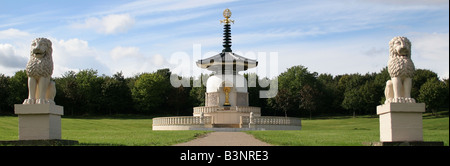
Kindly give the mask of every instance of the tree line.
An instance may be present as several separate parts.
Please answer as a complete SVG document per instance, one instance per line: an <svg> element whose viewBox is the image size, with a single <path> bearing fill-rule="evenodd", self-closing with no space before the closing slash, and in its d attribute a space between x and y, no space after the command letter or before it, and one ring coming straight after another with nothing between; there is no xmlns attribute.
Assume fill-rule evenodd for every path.
<svg viewBox="0 0 450 166"><path fill-rule="evenodd" d="M204 106L206 88L202 83L200 87L173 87L170 82L171 71L167 69L161 69L151 73L142 73L125 79L121 71L111 76L99 75L97 71L92 69L86 69L78 72L68 71L60 77L53 78L56 83L57 94L54 101L59 105L64 106L65 115L102 115L125 114L136 114L160 116L185 115L192 115L192 108L198 106ZM273 84L262 88L256 80L256 87L248 87L250 106L261 107L262 114L268 116L283 116L306 117L325 115L376 115L376 105L384 104L384 89L386 81L390 78L386 67L379 72L363 74L348 74L333 76L329 74L321 74L309 71L305 66L293 66L274 79L278 79L278 94L272 98L259 98L259 91L269 89ZM439 110L449 108L449 79L439 80L437 74L427 69L417 69L413 80L412 97L419 102L426 102L427 111L435 112ZM20 70L10 77L0 73L0 114L14 114L14 104L20 104L28 96L26 71ZM205 80L209 75L203 74L197 77L189 77L192 86L194 81ZM249 75L261 80L255 73L243 74L248 79Z"/></svg>

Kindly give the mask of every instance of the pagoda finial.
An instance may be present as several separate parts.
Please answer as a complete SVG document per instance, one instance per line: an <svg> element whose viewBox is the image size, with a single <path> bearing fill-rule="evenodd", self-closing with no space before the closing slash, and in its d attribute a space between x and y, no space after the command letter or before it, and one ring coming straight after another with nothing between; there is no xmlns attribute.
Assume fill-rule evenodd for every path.
<svg viewBox="0 0 450 166"><path fill-rule="evenodd" d="M234 23L234 20L230 20L229 18L231 17L231 12L228 8L224 10L223 15L225 18L224 20L220 20L221 23L225 23L224 26L224 34L223 44L224 50L223 48L222 52L232 52L231 47L231 32L230 23Z"/></svg>
<svg viewBox="0 0 450 166"><path fill-rule="evenodd" d="M223 23L228 24L233 23L234 25L234 20L228 19L230 18L232 13L231 12L228 8L224 10L223 15L225 18L226 19L220 20L220 23Z"/></svg>

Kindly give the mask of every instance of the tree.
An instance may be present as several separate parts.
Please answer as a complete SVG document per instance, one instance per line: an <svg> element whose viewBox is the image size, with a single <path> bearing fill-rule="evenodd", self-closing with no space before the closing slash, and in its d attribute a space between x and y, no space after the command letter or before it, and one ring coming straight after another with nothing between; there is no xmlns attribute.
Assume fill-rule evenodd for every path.
<svg viewBox="0 0 450 166"><path fill-rule="evenodd" d="M385 100L384 91L386 84L387 81L390 80L390 76L388 72L387 67L386 67L382 69L378 75L377 73L373 82L375 84L373 85L376 90L377 94L379 95L381 100L380 100L379 104L384 104Z"/></svg>
<svg viewBox="0 0 450 166"><path fill-rule="evenodd" d="M431 110L434 115L438 115L436 113L437 109L438 109L442 107L448 107L448 99L447 101L448 96L448 92L449 90L447 85L443 82L442 82L435 78L431 78L433 79L430 79L422 85L419 91L418 100L419 102L423 102L427 104L426 105L427 110Z"/></svg>
<svg viewBox="0 0 450 166"><path fill-rule="evenodd" d="M81 111L86 111L83 113L97 113L97 115L102 108L102 90L101 86L102 86L104 80L103 77L98 77L97 72L98 74L97 70L89 69L86 70L82 70L80 71L75 75L77 87L77 92L80 96L82 100L80 100L81 104L83 104L78 107L81 107Z"/></svg>
<svg viewBox="0 0 450 166"><path fill-rule="evenodd" d="M312 119L312 112L316 110L318 106L317 107L318 99L319 99L321 95L319 91L315 88L313 88L309 85L305 85L300 91L301 100L301 104L300 107L304 109L309 111L310 119Z"/></svg>
<svg viewBox="0 0 450 166"><path fill-rule="evenodd" d="M56 78L55 81L57 92L56 96L55 97L55 102L56 104L64 106L65 114L69 114L74 115L74 113L80 113L78 114L84 113L84 111L80 111L80 105L84 104L82 101L82 97L78 90L78 85L76 79L76 72L72 71L67 71L69 72L65 72L61 78Z"/></svg>
<svg viewBox="0 0 450 166"><path fill-rule="evenodd" d="M201 106L205 106L205 100L206 86L203 84L206 84L206 81L209 77L209 75L205 74L202 73L199 77L198 79L194 80L194 77L191 81L191 85L193 85L194 81L200 81L200 87L192 87L189 93L190 99L191 97L192 104L194 107ZM196 86L198 86L197 84Z"/></svg>
<svg viewBox="0 0 450 166"><path fill-rule="evenodd" d="M190 114L193 106L204 106L206 87L202 84L198 87L185 87L173 88L170 83L170 77L171 73L169 69L160 69L153 73L143 73L126 79L120 71L112 76L98 76L98 71L91 69L87 69L77 72L71 71L65 72L61 78L54 77L57 91L55 102L59 105L63 105L65 112L69 115L130 113L134 111L147 114ZM250 84L257 87L248 87L250 105L261 107L263 114L277 115L306 116L312 117L313 113L318 115L325 113L337 114L345 111L352 111L354 115L359 114L373 114L377 105L384 103L384 90L386 82L390 77L386 67L377 73L336 75L324 74L319 75L315 72L310 72L306 67L299 65L290 68L271 81L270 86L274 85L273 81L278 81L277 96L267 99L259 97L259 92L270 88L260 86L261 81L255 73L243 74ZM441 108L449 108L449 87L448 78L440 82L436 73L426 69L417 69L413 81L412 97L418 101L427 103L427 110L436 111ZM20 70L11 77L0 74L0 102L0 112L5 113L12 113L14 104L21 104L28 94L27 85L27 76L25 70ZM199 79L206 82L208 75L203 73ZM191 78L191 85L197 81Z"/></svg>
<svg viewBox="0 0 450 166"><path fill-rule="evenodd" d="M256 73L245 73L244 76L248 82L248 89L247 87L249 104L251 106L261 107L262 112L267 113L270 111L267 105L267 98L260 98L260 92L269 90L271 85L273 85L272 83L262 82L265 81L273 81L266 78L260 79ZM260 83L263 85L267 85L265 88L261 87Z"/></svg>
<svg viewBox="0 0 450 166"><path fill-rule="evenodd" d="M354 74L348 75L340 79L339 83L342 89L345 89L343 94L344 98L343 98L341 106L345 109L349 110L353 112L353 115L355 118L357 110L361 114L368 114L375 113L375 108L379 103L382 97L384 91L381 89L377 89L377 85L374 81L377 77L377 75L373 73L371 74L368 73L364 75L361 75L358 73Z"/></svg>
<svg viewBox="0 0 450 166"><path fill-rule="evenodd" d="M126 80L123 75L121 71L113 75L113 77L105 77L105 80L102 85L102 99L103 103L102 110L104 113L108 113L111 115L113 112L117 114L118 112L123 113L126 111L130 112L130 109L132 109L132 102L131 91L128 86Z"/></svg>
<svg viewBox="0 0 450 166"><path fill-rule="evenodd" d="M417 98L420 93L421 86L426 83L429 79L438 79L438 77L436 73L430 70L424 69L416 69L412 82L411 96L413 98Z"/></svg>
<svg viewBox="0 0 450 166"><path fill-rule="evenodd" d="M295 100L298 96L291 94L291 92L286 89L280 89L279 88L278 93L274 98L274 102L272 103L272 107L275 107L275 109L282 109L280 110L284 112L285 117L289 116L287 115L288 111L293 110L294 110L299 107L298 106L297 102Z"/></svg>
<svg viewBox="0 0 450 166"><path fill-rule="evenodd" d="M446 97L445 101L447 101L445 107L446 108L448 109L449 107L450 106L448 101L450 101L450 97L449 92L450 94L449 82L449 78L445 78L447 79L443 79L444 84L445 83L446 87L446 91L445 95L446 95L445 99Z"/></svg>
<svg viewBox="0 0 450 166"><path fill-rule="evenodd" d="M361 110L364 108L362 107L364 103L363 104L362 96L359 90L359 88L355 88L349 90L344 93L344 99L342 102L342 107L353 112L353 117L357 116L356 115L356 111Z"/></svg>
<svg viewBox="0 0 450 166"><path fill-rule="evenodd" d="M162 107L167 99L167 92L171 86L168 79L164 76L160 74L156 73L143 73L138 77L132 90L132 97L135 104L136 109L141 112L148 113L162 111L166 108Z"/></svg>
<svg viewBox="0 0 450 166"><path fill-rule="evenodd" d="M190 101L189 92L190 88L181 86L176 88L172 87L169 89L168 100L167 99L168 106L170 113L177 115L192 115L192 112L186 112L186 110L192 110L192 104Z"/></svg>
<svg viewBox="0 0 450 166"><path fill-rule="evenodd" d="M15 104L19 104L23 103L24 99L28 97L28 78L26 73L25 70L21 70L17 72L16 71L15 75L10 78L9 83L9 97L7 101L8 105L12 106Z"/></svg>
<svg viewBox="0 0 450 166"><path fill-rule="evenodd" d="M377 105L379 105L381 99L383 95L384 97L384 91L383 89L379 89L373 81L367 81L366 83L359 88L359 93L361 93L362 99L361 114L375 114Z"/></svg>
<svg viewBox="0 0 450 166"><path fill-rule="evenodd" d="M274 99L269 99L271 104L274 109L279 109L283 110L286 114L291 111L296 114L301 114L301 108L302 110L301 103L301 97L300 92L304 85L309 85L313 87L317 87L317 73L315 72L312 73L308 71L306 67L300 65L289 68L286 72L280 74L278 78L278 87L279 89L277 95Z"/></svg>
<svg viewBox="0 0 450 166"><path fill-rule="evenodd" d="M6 111L10 111L12 106L8 105L8 102L6 102L10 94L9 87L9 77L5 76L4 74L0 74L0 114L3 113L9 113Z"/></svg>
<svg viewBox="0 0 450 166"><path fill-rule="evenodd" d="M317 79L320 85L322 90L318 92L322 93L321 94L319 99L320 103L318 103L319 107L317 111L321 110L323 114L324 113L335 114L343 111L343 109L341 105L343 98L343 91L341 92L338 87L338 82L340 78L339 76L334 77L330 74L320 74Z"/></svg>
<svg viewBox="0 0 450 166"><path fill-rule="evenodd" d="M362 97L359 88L362 84L363 80L362 76L358 73L354 74L347 74L342 76L339 80L338 84L338 88L341 92L343 97L341 105L344 109L352 111L354 117L356 115L356 111L363 109L362 106L363 102L362 101Z"/></svg>
<svg viewBox="0 0 450 166"><path fill-rule="evenodd" d="M318 74L316 72L310 73L306 67L300 65L298 66L294 66L290 68L285 72L280 74L278 78L279 88L286 88L290 90L298 92L303 86L307 84L312 85L316 83Z"/></svg>

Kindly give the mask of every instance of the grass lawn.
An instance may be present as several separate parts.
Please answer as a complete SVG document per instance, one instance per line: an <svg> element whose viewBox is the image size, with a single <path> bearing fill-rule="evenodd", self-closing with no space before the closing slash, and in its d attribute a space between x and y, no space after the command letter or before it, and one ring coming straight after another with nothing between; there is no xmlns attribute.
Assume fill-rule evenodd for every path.
<svg viewBox="0 0 450 166"><path fill-rule="evenodd" d="M125 117L83 118L62 118L62 139L75 140L79 141L80 145L91 145L124 146L166 146L189 141L196 138L201 135L208 133L204 131L152 131L152 121L150 117L143 119L135 116L133 117ZM13 116L0 116L0 140L18 140L18 118Z"/></svg>
<svg viewBox="0 0 450 166"><path fill-rule="evenodd" d="M74 140L78 140L81 145L144 146L163 146L186 142L206 133L205 131L152 131L152 122L151 117L127 116L111 117L89 118L62 118L62 139ZM254 135L256 138L274 145L299 146L361 146L363 142L374 142L379 141L379 125L378 118L360 117L361 118L341 117L310 120L302 120L302 130L296 131L247 131L247 133ZM430 117L424 117L423 124L424 141L444 141L445 145L449 146L449 117L438 118ZM0 140L18 140L18 118L14 116L0 116Z"/></svg>
<svg viewBox="0 0 450 166"><path fill-rule="evenodd" d="M335 119L332 119L302 120L302 130L298 131L247 131L247 133L254 135L256 138L268 143L275 145L292 146L361 146L363 142L374 142L379 141L379 119L377 118L362 117L358 118L344 117L339 117ZM424 117L423 122L423 129L424 141L444 141L445 146L449 146L449 118L447 117L438 118L428 117Z"/></svg>

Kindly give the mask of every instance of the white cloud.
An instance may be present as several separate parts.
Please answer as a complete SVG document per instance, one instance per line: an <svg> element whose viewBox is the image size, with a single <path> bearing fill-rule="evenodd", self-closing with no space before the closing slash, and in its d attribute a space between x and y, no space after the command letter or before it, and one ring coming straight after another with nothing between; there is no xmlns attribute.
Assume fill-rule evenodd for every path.
<svg viewBox="0 0 450 166"><path fill-rule="evenodd" d="M90 47L87 41L75 38L67 40L59 40L51 37L47 37L52 41L54 69L52 77L59 77L66 72L71 70L78 71L81 69L91 69L98 70L99 73L110 74L109 71L102 62L102 53ZM16 71L25 69L29 55L31 39L10 39L14 44L0 44L0 73L13 76ZM17 33L21 33L25 34L25 32L15 31L11 31Z"/></svg>
<svg viewBox="0 0 450 166"><path fill-rule="evenodd" d="M0 73L10 76L14 75L14 73L25 68L26 64L28 60L30 43L31 41L31 37L30 33L13 28L11 28L4 30L0 30Z"/></svg>
<svg viewBox="0 0 450 166"><path fill-rule="evenodd" d="M16 50L13 45L9 44L1 44L0 42L0 66L8 68L11 68L18 69L25 66L27 62L27 59L23 57L18 55L16 52ZM4 74L6 73L1 73Z"/></svg>
<svg viewBox="0 0 450 166"><path fill-rule="evenodd" d="M127 32L135 23L135 21L133 17L132 17L128 14L111 14L100 18L94 17L87 18L84 22L85 23L78 24L74 24L73 27L77 28L88 29L92 29L96 30L96 32L104 34L113 34Z"/></svg>
<svg viewBox="0 0 450 166"><path fill-rule="evenodd" d="M432 60L439 60L448 59L449 51L449 33L424 33L422 34L414 35L411 40L413 40L412 47L416 51L418 55L423 57L424 58Z"/></svg>
<svg viewBox="0 0 450 166"><path fill-rule="evenodd" d="M164 65L165 61L164 57L159 54L157 54L152 57L152 61L155 66L160 66Z"/></svg>
<svg viewBox="0 0 450 166"><path fill-rule="evenodd" d="M110 54L112 59L115 60L119 60L123 58L128 58L126 59L133 58L138 58L142 57L142 55L139 51L139 48L137 47L123 47L119 46L117 47L116 47L112 50L111 50Z"/></svg>
<svg viewBox="0 0 450 166"><path fill-rule="evenodd" d="M147 19L142 19L139 21L139 25L142 26L149 26L166 24L183 21L189 20L201 17L206 15L210 13L211 12L195 12L197 13L192 13L180 15L180 14L177 15L160 17Z"/></svg>
<svg viewBox="0 0 450 166"><path fill-rule="evenodd" d="M235 1L236 0L213 0L215 1L207 0L192 0L188 1L166 0L154 0L150 1L146 0L138 0L118 6L107 11L102 11L96 14L120 13L123 12L129 12L135 15L146 15L159 12L170 12L191 9L198 8L207 6L211 6Z"/></svg>
<svg viewBox="0 0 450 166"><path fill-rule="evenodd" d="M420 5L424 6L437 5L448 5L449 1L447 0L394 0L396 1L390 0L367 0L368 2L377 3L381 3L393 5Z"/></svg>
<svg viewBox="0 0 450 166"><path fill-rule="evenodd" d="M286 68L295 65L303 65L314 71L333 74L377 72L387 64L387 43L394 35L405 35L413 41L414 60L417 68L426 68L448 77L448 23L448 17L440 13L448 13L448 0L403 0L399 1L385 0L371 0L357 1L353 0L335 1L291 1L287 2L261 1L254 3L240 2L232 3L228 0L215 1L203 0L186 1L170 0L139 0L130 2L119 2L105 9L103 4L87 6L85 13L76 13L55 12L73 24L68 27L65 21L48 21L56 18L31 19L27 16L20 16L26 26L15 26L6 21L1 26L11 29L0 29L0 43L8 43L14 49L15 54L27 59L29 52L29 44L34 37L49 36L65 40L52 39L55 43L55 66L55 71L62 71L91 68L96 69L103 75L123 70L126 77L141 72L151 72L169 65L170 54L180 51L186 52L190 57L190 65L200 58L192 57L192 43L202 44L202 55L208 51L221 51L222 25L217 21L222 18L221 13L225 7L230 8L236 21L232 26L233 51L279 51L280 74ZM186 68L179 71L198 69L194 64ZM91 33L107 34L120 34L111 36L97 35ZM67 33L72 28L81 32ZM166 25L178 22L184 22L174 26ZM424 33L410 35L414 31ZM11 47L2 50L11 52ZM433 30L444 33L433 34ZM18 29L27 29L31 30L26 32ZM130 31L134 33L121 34ZM0 72L5 71L0 67Z"/></svg>
<svg viewBox="0 0 450 166"><path fill-rule="evenodd" d="M54 69L53 76L60 77L64 73L71 70L77 71L81 69L91 69L98 70L99 73L110 74L108 69L104 64L102 59L105 55L102 54L101 51L98 51L93 48L89 47L88 42L83 40L77 39L77 38L66 40L60 40L49 38L52 42L53 53Z"/></svg>
<svg viewBox="0 0 450 166"><path fill-rule="evenodd" d="M326 41L312 41L278 45L265 46L265 48L259 47L254 47L255 50L270 52L274 51L279 53L279 64L278 73L285 72L287 68L298 65L308 66L308 70L320 73L328 73L334 75L338 75L348 73L359 73L364 74L368 72L378 72L387 65L388 57L389 53L388 48L388 42L393 37L380 36L375 38L358 37ZM412 58L417 69L428 69L437 73L440 78L449 78L449 33L411 33L406 35L412 42ZM261 70L260 65L255 70ZM240 50L233 50L235 52Z"/></svg>
<svg viewBox="0 0 450 166"><path fill-rule="evenodd" d="M127 47L117 46L110 51L109 56L111 58L104 58L104 62L108 67L111 73L122 72L126 77L130 77L140 73L147 72L152 72L158 69L163 68L168 65L167 64L164 57L160 54L156 54L152 56L142 53L138 47Z"/></svg>
<svg viewBox="0 0 450 166"><path fill-rule="evenodd" d="M75 38L76 39L71 39L66 41L62 40L56 41L57 42L57 46L61 46L65 51L72 52L72 53L75 51L84 51L84 52L78 55L79 54L73 54L73 55L77 56L85 54L87 50L89 52L88 42L86 41Z"/></svg>
<svg viewBox="0 0 450 166"><path fill-rule="evenodd" d="M29 56L29 52L30 44L33 39L34 35L28 32L21 30L13 28L8 28L10 29L0 30L0 43L7 43L13 46L15 51L16 51L16 55L26 58Z"/></svg>
<svg viewBox="0 0 450 166"><path fill-rule="evenodd" d="M412 34L410 38L412 45L412 56L418 60L413 59L416 65L416 68L421 68L430 69L438 74L442 78L449 78L449 32L445 33L420 33Z"/></svg>
<svg viewBox="0 0 450 166"><path fill-rule="evenodd" d="M0 31L0 39L7 39L18 38L27 37L31 35L27 32L21 31L17 29L11 28L9 29Z"/></svg>

